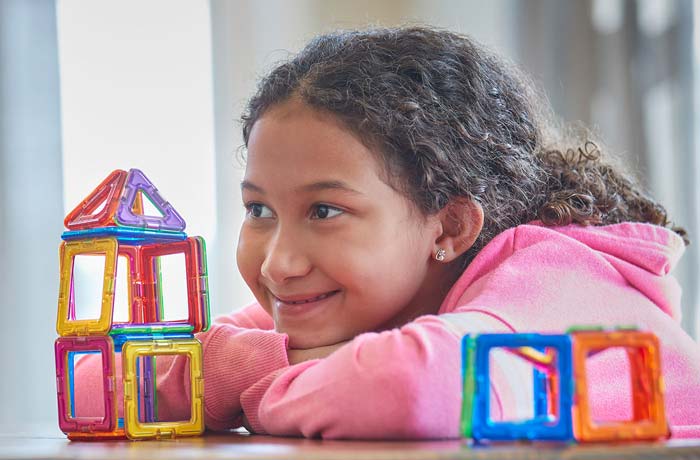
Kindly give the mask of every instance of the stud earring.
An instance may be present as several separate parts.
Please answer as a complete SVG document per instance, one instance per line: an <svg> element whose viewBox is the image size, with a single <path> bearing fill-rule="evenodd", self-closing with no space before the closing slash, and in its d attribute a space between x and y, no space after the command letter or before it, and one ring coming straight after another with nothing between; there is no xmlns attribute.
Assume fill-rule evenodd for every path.
<svg viewBox="0 0 700 460"><path fill-rule="evenodd" d="M441 248L436 252L435 257L435 259L438 261L442 261L445 259L446 253L445 249Z"/></svg>

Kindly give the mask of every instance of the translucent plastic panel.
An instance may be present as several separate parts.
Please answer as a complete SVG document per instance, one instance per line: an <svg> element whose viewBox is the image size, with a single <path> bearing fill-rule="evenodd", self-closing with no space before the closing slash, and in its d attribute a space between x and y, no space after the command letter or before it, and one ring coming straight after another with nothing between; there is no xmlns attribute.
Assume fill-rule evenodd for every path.
<svg viewBox="0 0 700 460"><path fill-rule="evenodd" d="M147 216L160 217L164 217L163 213L157 208L147 196L142 195L143 199L142 198L143 206L143 215Z"/></svg>
<svg viewBox="0 0 700 460"><path fill-rule="evenodd" d="M529 347L519 348L497 347L491 349L489 353L489 366L491 379L490 394L490 419L494 421L514 423L529 421L542 416L554 422L557 418L558 410L555 400L552 396L557 393L556 380L547 379L550 374L547 368L547 364L532 361L533 357L548 360L552 365L556 363L557 355L555 349L549 349L544 353ZM522 353L531 353L530 359Z"/></svg>
<svg viewBox="0 0 700 460"><path fill-rule="evenodd" d="M162 370L168 368L173 359L182 360L185 371L184 381L189 382L190 358L186 355L169 356L147 355L137 359L139 378L139 422L144 423L167 422L188 422L191 418L191 399L185 391L177 395L178 401L166 400L158 401L157 388L158 384L156 370L160 367L162 376ZM173 407L179 407L183 410L175 411Z"/></svg>
<svg viewBox="0 0 700 460"><path fill-rule="evenodd" d="M70 391L71 418L101 418L105 416L103 378L103 357L101 352L68 352L68 383Z"/></svg>
<svg viewBox="0 0 700 460"><path fill-rule="evenodd" d="M73 267L73 315L75 320L95 319L100 316L102 304L104 268L105 260L104 254L83 254L75 256ZM129 322L130 297L129 284L129 259L120 255L117 259L117 267L115 283L113 322Z"/></svg>
<svg viewBox="0 0 700 460"><path fill-rule="evenodd" d="M631 367L626 348L622 347L612 347L596 353L590 353L585 363L588 389L588 399L591 411L591 420L597 424L603 424L607 422L631 421L633 417L633 411L631 379L636 377L631 375ZM605 409L615 407L614 411Z"/></svg>
<svg viewBox="0 0 700 460"><path fill-rule="evenodd" d="M105 263L105 254L80 254L75 256L73 263L72 286L72 305L73 315L72 319L78 320L93 319L99 318L101 312Z"/></svg>

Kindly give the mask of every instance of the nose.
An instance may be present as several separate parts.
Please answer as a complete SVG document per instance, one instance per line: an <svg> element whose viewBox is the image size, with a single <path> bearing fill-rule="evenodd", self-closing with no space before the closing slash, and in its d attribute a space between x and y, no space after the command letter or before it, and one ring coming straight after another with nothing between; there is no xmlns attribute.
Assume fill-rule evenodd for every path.
<svg viewBox="0 0 700 460"><path fill-rule="evenodd" d="M278 229L273 238L269 243L266 249L265 258L261 267L261 275L276 284L282 284L292 278L302 277L309 273L311 269L311 264L304 247L305 246L300 240L299 236L289 231Z"/></svg>

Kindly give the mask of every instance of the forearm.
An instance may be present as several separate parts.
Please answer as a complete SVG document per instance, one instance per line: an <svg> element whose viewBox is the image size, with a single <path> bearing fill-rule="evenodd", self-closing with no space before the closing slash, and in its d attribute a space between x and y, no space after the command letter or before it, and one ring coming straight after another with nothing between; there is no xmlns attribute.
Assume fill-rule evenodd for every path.
<svg viewBox="0 0 700 460"><path fill-rule="evenodd" d="M204 355L205 422L208 428L218 430L240 427L242 411L239 397L245 390L271 372L289 365L286 354L287 336L273 331L249 330L231 330L227 328L218 332L205 344Z"/></svg>
<svg viewBox="0 0 700 460"><path fill-rule="evenodd" d="M458 338L442 330L441 337L427 337L421 328L410 327L381 333L364 334L345 346L340 347L325 359L310 360L272 373L243 393L241 402L252 427L256 432L280 435L332 438L432 438L457 433L459 410L459 395L459 378L448 378L459 374L460 359ZM434 407L428 412L426 404ZM447 400L442 395L451 395Z"/></svg>

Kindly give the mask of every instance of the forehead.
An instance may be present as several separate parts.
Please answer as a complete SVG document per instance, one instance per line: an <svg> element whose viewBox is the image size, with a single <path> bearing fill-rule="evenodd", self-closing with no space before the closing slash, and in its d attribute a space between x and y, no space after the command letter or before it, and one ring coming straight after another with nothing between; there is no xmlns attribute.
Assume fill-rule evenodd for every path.
<svg viewBox="0 0 700 460"><path fill-rule="evenodd" d="M315 110L296 100L291 100L269 109L253 126L249 140L246 167L246 180L273 182L279 185L334 179L349 182L358 185L379 181L379 165L376 155L339 122L333 115Z"/></svg>

